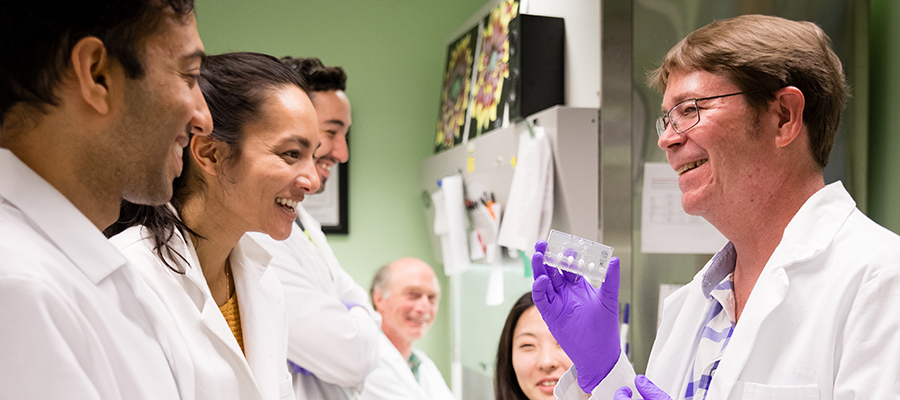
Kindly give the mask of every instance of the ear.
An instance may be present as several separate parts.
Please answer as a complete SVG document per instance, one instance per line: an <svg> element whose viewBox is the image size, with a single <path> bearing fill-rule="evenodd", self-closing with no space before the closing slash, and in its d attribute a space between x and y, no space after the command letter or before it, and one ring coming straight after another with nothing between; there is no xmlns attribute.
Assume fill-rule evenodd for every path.
<svg viewBox="0 0 900 400"><path fill-rule="evenodd" d="M793 86L788 86L781 89L775 93L775 100L772 106L778 117L778 131L776 137L776 145L779 147L786 147L796 139L803 130L804 126L803 121L803 113L805 105L805 98L802 92L797 88Z"/></svg>
<svg viewBox="0 0 900 400"><path fill-rule="evenodd" d="M109 113L113 99L111 85L120 85L116 79L120 80L125 77L120 66L110 58L102 41L98 37L88 36L78 41L73 47L70 60L74 71L80 95L85 102L100 114L105 115Z"/></svg>
<svg viewBox="0 0 900 400"><path fill-rule="evenodd" d="M372 296L372 302L373 306L376 310L380 310L381 309L380 305L381 305L384 299L383 294L380 290L377 289L373 291Z"/></svg>
<svg viewBox="0 0 900 400"><path fill-rule="evenodd" d="M189 147L192 160L195 164L208 174L212 176L217 175L219 165L223 159L223 149L220 142L206 135L193 135Z"/></svg>

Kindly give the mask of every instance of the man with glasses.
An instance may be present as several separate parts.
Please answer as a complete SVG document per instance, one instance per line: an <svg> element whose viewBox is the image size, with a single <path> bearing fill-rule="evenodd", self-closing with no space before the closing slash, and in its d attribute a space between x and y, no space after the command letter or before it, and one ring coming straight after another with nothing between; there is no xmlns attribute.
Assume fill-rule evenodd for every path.
<svg viewBox="0 0 900 400"><path fill-rule="evenodd" d="M683 208L690 214L703 216L731 241L688 284L665 300L664 313L644 376L637 376L621 351L617 329L618 263L611 263L610 272L600 289L594 289L579 277L544 266L540 251L535 254L534 300L555 337L575 364L560 380L555 393L561 398L599 398L660 400L667 399L857 399L895 398L900 391L900 318L894 309L900 302L900 238L863 216L840 182L825 185L823 176L847 94L841 65L823 31L812 23L790 21L775 17L747 15L706 25L678 43L651 77L651 83L664 91L662 115L657 121L658 143L679 178Z"/></svg>

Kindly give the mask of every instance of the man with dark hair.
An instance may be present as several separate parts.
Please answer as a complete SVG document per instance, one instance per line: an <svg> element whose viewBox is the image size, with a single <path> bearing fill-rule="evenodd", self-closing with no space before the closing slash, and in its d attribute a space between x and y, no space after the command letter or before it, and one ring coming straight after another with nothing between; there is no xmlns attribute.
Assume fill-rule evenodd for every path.
<svg viewBox="0 0 900 400"><path fill-rule="evenodd" d="M381 322L380 315L372 309L366 293L341 266L329 245L320 225L301 205L296 206L298 217L289 238L280 242L260 234L251 234L272 256L271 264L277 271L284 290L288 313L289 335L288 358L294 369L294 390L298 398L306 400L329 399L356 399L368 374L378 365L378 328ZM325 67L318 58L298 58L284 57L282 61L300 74L309 86L309 95L318 115L321 144L317 152L317 171L323 188L334 167L348 160L347 134L351 124L350 103L344 91L346 87L346 75L341 67Z"/></svg>
<svg viewBox="0 0 900 400"><path fill-rule="evenodd" d="M0 0L0 172L0 305L0 389L7 398L168 399L193 396L191 365L185 363L182 341L162 335L161 325L172 322L156 318L151 312L152 298L121 254L107 242L100 231L117 220L121 199L143 204L164 204L172 195L172 180L182 172L181 153L190 133L208 135L213 124L196 80L204 54L193 13L193 1L157 0L54 2L27 0Z"/></svg>
<svg viewBox="0 0 900 400"><path fill-rule="evenodd" d="M351 121L351 109L349 100L345 94L347 77L343 69L337 66L329 67L324 66L318 58L301 58L283 57L282 62L288 65L306 79L309 86L310 97L318 113L322 144L317 154L317 166L322 184L318 192L324 191L326 180L330 177L332 168L349 160L349 149L347 143Z"/></svg>
<svg viewBox="0 0 900 400"><path fill-rule="evenodd" d="M545 267L541 254L547 243L536 244L533 298L553 334L574 363L555 388L559 398L571 398L631 399L633 394L647 400L684 399L894 399L900 391L900 318L894 310L900 299L900 237L874 223L862 214L840 182L825 185L823 176L847 94L841 64L824 32L813 23L791 21L771 16L747 15L712 23L695 31L671 49L650 81L664 92L661 117L657 120L658 144L677 173L685 212L703 217L731 241L686 285L664 300L663 316L644 376L637 376L621 350L618 335L618 263L611 263L605 283L597 290L577 276Z"/></svg>

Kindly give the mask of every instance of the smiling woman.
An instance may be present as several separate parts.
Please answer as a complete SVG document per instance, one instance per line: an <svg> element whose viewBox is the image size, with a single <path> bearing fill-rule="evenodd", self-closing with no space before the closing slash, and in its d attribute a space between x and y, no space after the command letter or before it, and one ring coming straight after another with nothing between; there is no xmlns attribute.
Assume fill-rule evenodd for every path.
<svg viewBox="0 0 900 400"><path fill-rule="evenodd" d="M208 57L201 70L199 83L215 124L210 136L193 136L184 152L183 173L174 183L174 197L169 205L154 208L124 202L119 223L106 232L110 235L122 231L110 239L138 270L141 277L157 295L153 309L171 341L176 357L188 357L193 367L195 387L181 388L183 393L197 393L197 399L283 399L293 397L291 379L286 363L287 334L282 289L273 271L268 269L269 256L245 232L261 232L283 241L290 233L297 204L320 187L313 156L319 143L316 114L301 78L273 57L254 53L232 53Z"/></svg>
<svg viewBox="0 0 900 400"><path fill-rule="evenodd" d="M554 399L553 389L561 376L573 363L556 342L533 302L531 292L527 292L519 298L510 311L500 338L495 371L494 388L496 400L531 400Z"/></svg>

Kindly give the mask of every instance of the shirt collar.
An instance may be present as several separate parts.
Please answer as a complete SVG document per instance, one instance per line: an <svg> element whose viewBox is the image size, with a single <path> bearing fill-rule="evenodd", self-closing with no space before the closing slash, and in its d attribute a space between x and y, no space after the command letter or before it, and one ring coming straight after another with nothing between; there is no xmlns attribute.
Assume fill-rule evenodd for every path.
<svg viewBox="0 0 900 400"><path fill-rule="evenodd" d="M115 270L127 263L125 257L111 245L99 229L95 226L61 193L26 165L7 149L0 148L0 188L0 196L17 208L27 218L32 222L34 227L44 235L86 275L95 283L98 283Z"/></svg>
<svg viewBox="0 0 900 400"><path fill-rule="evenodd" d="M421 381L420 380L419 368L420 368L422 361L413 351L407 361L407 362L417 382Z"/></svg>
<svg viewBox="0 0 900 400"><path fill-rule="evenodd" d="M711 261L709 267L704 274L701 288L704 295L707 299L711 297L711 292L730 274L734 272L736 263L736 252L732 242L728 242L725 247L716 254Z"/></svg>

